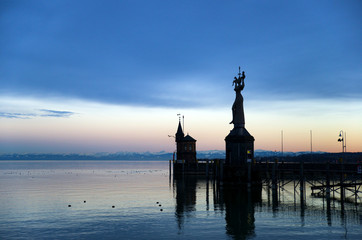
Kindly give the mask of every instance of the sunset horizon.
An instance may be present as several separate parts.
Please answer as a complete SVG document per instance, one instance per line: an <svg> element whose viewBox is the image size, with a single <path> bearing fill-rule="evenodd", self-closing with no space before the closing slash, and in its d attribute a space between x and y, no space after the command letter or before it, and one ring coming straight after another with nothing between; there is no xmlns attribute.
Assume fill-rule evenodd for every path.
<svg viewBox="0 0 362 240"><path fill-rule="evenodd" d="M215 3L203 4L190 1L175 3L156 2L143 4L113 1L106 3L82 1L2 1L1 27L3 36L0 47L0 153L44 152L57 153L80 153L130 151L138 152L153 151L172 151L176 143L167 135L175 135L179 114L185 116L185 132L191 134L197 141L197 150L225 150L225 138L233 127L229 123L232 119L231 109L235 96L232 83L240 67L246 74L244 91L245 126L255 138L255 148L281 152L281 131L283 131L284 151L309 151L311 143L310 132L312 131L312 151L340 152L342 148L338 139L340 131L346 133L347 152L362 152L362 99L361 19L360 15L361 5L357 0L347 3L326 1L297 3L278 1L274 3L263 2L235 1L220 5Z"/></svg>

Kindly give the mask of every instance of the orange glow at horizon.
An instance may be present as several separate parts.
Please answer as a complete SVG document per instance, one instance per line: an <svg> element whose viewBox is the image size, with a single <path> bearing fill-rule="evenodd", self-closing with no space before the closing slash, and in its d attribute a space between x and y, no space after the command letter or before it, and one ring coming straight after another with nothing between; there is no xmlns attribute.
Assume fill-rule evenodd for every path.
<svg viewBox="0 0 362 240"><path fill-rule="evenodd" d="M85 153L131 151L142 152L149 151L153 152L164 151L172 152L175 148L174 138L168 136L176 133L178 123L177 112L185 115L185 134L189 134L197 140L197 150L225 150L225 138L234 125L228 124L231 120L231 109L171 109L134 107L94 104L94 105L82 103L86 106L79 106L69 110L78 113L68 118L47 118L37 117L30 119L0 119L0 129L1 133L0 142L2 146L1 152L8 152L4 146L12 146L20 152L24 149L45 152L80 152ZM283 151L310 151L310 129L313 134L313 151L342 152L341 143L337 142L339 131L343 129L347 134L346 143L348 152L362 152L362 127L359 120L362 120L362 111L354 111L360 107L355 107L350 111L344 112L322 111L311 108L308 104L309 112L291 108L281 109L277 111L273 109L261 109L260 105L254 103L245 106L246 128L255 138L255 149L260 149L274 151L281 151L281 133L283 129ZM57 106L57 109L70 109L63 106ZM303 109L302 103L299 107ZM276 106L280 106L279 102Z"/></svg>

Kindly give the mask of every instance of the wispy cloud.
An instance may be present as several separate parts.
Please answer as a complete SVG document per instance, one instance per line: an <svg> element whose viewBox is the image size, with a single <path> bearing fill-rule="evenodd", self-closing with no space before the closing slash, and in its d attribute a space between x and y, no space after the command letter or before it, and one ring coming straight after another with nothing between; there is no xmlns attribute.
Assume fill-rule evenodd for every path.
<svg viewBox="0 0 362 240"><path fill-rule="evenodd" d="M74 112L68 111L61 111L46 109L40 109L38 110L42 113L22 113L4 112L0 112L0 118L19 119L30 119L34 117L50 117L67 118L75 114Z"/></svg>
<svg viewBox="0 0 362 240"><path fill-rule="evenodd" d="M76 113L69 111L61 111L45 109L40 109L41 113L42 112L44 113L39 115L43 117L69 117L74 114Z"/></svg>
<svg viewBox="0 0 362 240"><path fill-rule="evenodd" d="M4 118L17 119L29 119L35 116L38 116L35 114L19 113L0 112L0 118Z"/></svg>

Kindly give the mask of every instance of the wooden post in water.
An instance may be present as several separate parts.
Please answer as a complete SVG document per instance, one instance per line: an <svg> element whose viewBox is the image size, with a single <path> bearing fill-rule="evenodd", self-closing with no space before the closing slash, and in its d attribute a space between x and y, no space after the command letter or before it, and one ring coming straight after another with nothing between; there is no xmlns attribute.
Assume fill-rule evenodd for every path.
<svg viewBox="0 0 362 240"><path fill-rule="evenodd" d="M169 186L171 186L171 160L169 160Z"/></svg>
<svg viewBox="0 0 362 240"><path fill-rule="evenodd" d="M304 190L305 187L304 178L304 163L305 162L301 161L300 166L300 194L301 206L304 206L305 188Z"/></svg>
<svg viewBox="0 0 362 240"><path fill-rule="evenodd" d="M222 159L220 162L219 160L220 168L220 183L222 186L223 182L223 165L224 163Z"/></svg>
<svg viewBox="0 0 362 240"><path fill-rule="evenodd" d="M283 170L279 171L279 179L281 179L281 184L279 189L282 189L283 192L284 182L284 176L285 168L284 161L282 161L282 165L281 169Z"/></svg>
<svg viewBox="0 0 362 240"><path fill-rule="evenodd" d="M331 207L330 190L330 163L328 160L327 164L327 168L326 183L326 194L327 212L327 222L328 226L331 226Z"/></svg>
<svg viewBox="0 0 362 240"><path fill-rule="evenodd" d="M267 191L267 196L268 202L268 206L270 206L270 183L268 178L267 182L268 180Z"/></svg>
<svg viewBox="0 0 362 240"><path fill-rule="evenodd" d="M357 207L358 203L358 195L357 186L357 182L356 182L354 187L355 189L354 193L355 195L355 204Z"/></svg>
<svg viewBox="0 0 362 240"><path fill-rule="evenodd" d="M326 169L327 167L326 171L327 169L326 182L326 197L328 202L328 198L330 201L330 163L328 160L327 164Z"/></svg>
<svg viewBox="0 0 362 240"><path fill-rule="evenodd" d="M209 180L207 177L206 182L206 210L209 211ZM207 161L208 163L208 160Z"/></svg>
<svg viewBox="0 0 362 240"><path fill-rule="evenodd" d="M209 177L209 160L206 160L206 168L205 172L207 180Z"/></svg>
<svg viewBox="0 0 362 240"><path fill-rule="evenodd" d="M277 159L276 159L273 165L272 174L272 189L276 189L277 187Z"/></svg>
<svg viewBox="0 0 362 240"><path fill-rule="evenodd" d="M171 177L171 160L169 160L169 174Z"/></svg>
<svg viewBox="0 0 362 240"><path fill-rule="evenodd" d="M272 179L272 207L273 211L277 211L278 205L278 192L277 185L276 172L277 162L276 160L273 166Z"/></svg>
<svg viewBox="0 0 362 240"><path fill-rule="evenodd" d="M305 207L305 189L304 172L304 163L305 162L301 161L300 166L300 200L301 218L302 224L304 225Z"/></svg>
<svg viewBox="0 0 362 240"><path fill-rule="evenodd" d="M219 164L218 158L217 160L214 160L215 173L215 177L217 181L219 176L218 170L219 172L218 168L218 164Z"/></svg>
<svg viewBox="0 0 362 240"><path fill-rule="evenodd" d="M344 159L340 158L341 173L340 174L340 193L341 203L343 203L345 199L345 195L344 182L344 167L343 160Z"/></svg>

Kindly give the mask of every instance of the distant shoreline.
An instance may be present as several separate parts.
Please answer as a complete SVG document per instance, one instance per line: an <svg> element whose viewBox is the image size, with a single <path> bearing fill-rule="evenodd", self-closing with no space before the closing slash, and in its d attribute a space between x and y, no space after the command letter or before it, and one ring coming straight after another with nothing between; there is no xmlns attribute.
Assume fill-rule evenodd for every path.
<svg viewBox="0 0 362 240"><path fill-rule="evenodd" d="M4 154L0 155L0 161L29 161L33 160L38 161L167 161L173 159L173 153L162 152L156 153L128 153L100 154L91 155L73 154ZM268 151L255 151L255 161L273 161L276 159L279 161L289 161L298 162L302 161L307 162L326 162L328 161L333 162L338 161L342 158L344 162L362 162L362 152L350 153L323 153L325 152L315 153L302 152L292 153L293 152L284 153ZM225 157L224 151L219 151L215 150L213 151L201 151L197 153L197 159L224 159Z"/></svg>
<svg viewBox="0 0 362 240"><path fill-rule="evenodd" d="M32 161L36 162L47 161L57 161L61 162L62 161L66 162L71 161L77 161L81 162L82 161L84 162L91 161L89 162L94 161L94 162L99 161L110 162L115 161L134 162L168 162L170 159L165 160L155 159L144 160L140 159L136 160L136 159L131 160L123 159L80 159L0 159L0 162L28 162Z"/></svg>

